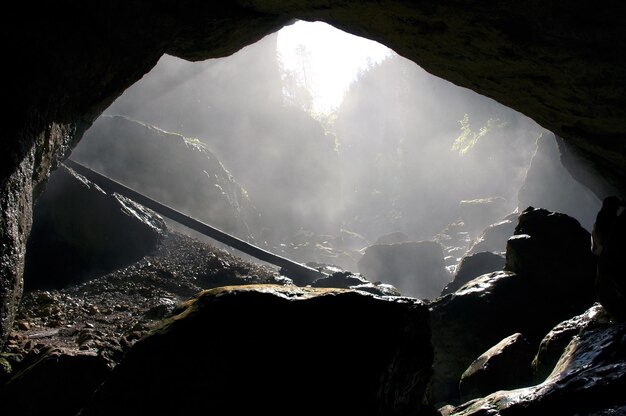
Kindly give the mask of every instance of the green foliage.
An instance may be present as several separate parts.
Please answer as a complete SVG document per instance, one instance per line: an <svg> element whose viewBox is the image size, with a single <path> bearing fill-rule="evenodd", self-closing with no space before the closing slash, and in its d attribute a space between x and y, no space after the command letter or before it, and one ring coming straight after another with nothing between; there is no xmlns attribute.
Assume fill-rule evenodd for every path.
<svg viewBox="0 0 626 416"><path fill-rule="evenodd" d="M502 122L498 119L490 118L487 120L486 125L480 128L478 132L473 131L470 123L469 116L466 112L463 119L458 121L461 125L461 133L455 140L452 145L451 151L458 151L461 156L464 155L477 144L479 140L494 130L503 128L509 123L505 122Z"/></svg>
<svg viewBox="0 0 626 416"><path fill-rule="evenodd" d="M6 358L0 356L0 380L5 379L3 378L8 378L12 372L12 368L10 364Z"/></svg>
<svg viewBox="0 0 626 416"><path fill-rule="evenodd" d="M313 101L313 96L311 92L311 83L310 76L307 71L311 64L311 53L305 45L301 44L296 47L295 52L298 59L298 67L294 69L290 69L285 66L280 55L277 56L282 85L282 91L284 99L287 104L300 108L307 112L311 112Z"/></svg>

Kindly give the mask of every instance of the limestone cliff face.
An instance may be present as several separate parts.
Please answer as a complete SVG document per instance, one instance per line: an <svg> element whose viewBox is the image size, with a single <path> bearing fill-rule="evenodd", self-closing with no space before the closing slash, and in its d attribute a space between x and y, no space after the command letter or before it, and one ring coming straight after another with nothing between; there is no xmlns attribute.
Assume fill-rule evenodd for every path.
<svg viewBox="0 0 626 416"><path fill-rule="evenodd" d="M2 33L6 55L14 63L5 67L8 82L3 96L9 105L0 152L0 259L0 345L6 335L20 291L25 239L30 227L33 191L43 184L56 159L65 157L72 142L80 139L81 133L118 95L152 68L164 52L194 61L228 55L297 18L324 21L355 34L381 41L432 73L493 98L528 115L564 139L564 146L611 182L611 187L596 188L597 194L626 189L625 93L626 75L623 64L626 46L626 26L622 24L621 3L605 0L591 4L583 1L563 2L534 0L529 2L467 3L448 0L435 3L395 0L372 2L350 1L307 1L243 0L217 3L188 0L174 3L143 0L97 2L71 1L43 4L19 3L6 13ZM585 171L575 171L577 178L587 179Z"/></svg>

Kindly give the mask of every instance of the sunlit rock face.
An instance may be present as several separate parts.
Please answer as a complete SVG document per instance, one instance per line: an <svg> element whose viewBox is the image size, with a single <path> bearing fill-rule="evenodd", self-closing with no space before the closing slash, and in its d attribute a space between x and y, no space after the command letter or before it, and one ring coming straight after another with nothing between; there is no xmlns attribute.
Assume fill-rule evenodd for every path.
<svg viewBox="0 0 626 416"><path fill-rule="evenodd" d="M407 299L390 300L339 289L302 288L259 285L215 289L204 292L181 307L169 321L135 345L96 394L92 402L83 410L82 415L137 414L196 414L215 409L234 414L312 414L335 413L368 415L421 414L426 387L431 374L432 356L427 307L418 301Z"/></svg>
<svg viewBox="0 0 626 416"><path fill-rule="evenodd" d="M97 120L85 135L84 139L71 155L73 159L166 205L245 240L253 241L259 237L258 213L246 192L216 156L200 138L190 138L162 130L158 127L131 120L120 116L110 117L103 116Z"/></svg>
<svg viewBox="0 0 626 416"><path fill-rule="evenodd" d="M34 226L27 245L27 258L25 270L26 289L60 288L102 275L125 266L140 259L154 250L166 232L166 225L163 219L153 212L122 196L108 194L96 185L72 170L63 166L52 175L45 192L36 204Z"/></svg>
<svg viewBox="0 0 626 416"><path fill-rule="evenodd" d="M298 1L280 2L264 0L211 3L190 0L182 3L123 2L117 1L93 4L75 1L37 5L17 4L8 12L2 30L7 55L20 64L7 66L5 100L8 105L0 161L0 276L0 343L5 339L20 293L26 235L29 231L33 190L42 186L56 159L65 157L71 145L106 106L154 65L164 52L193 61L228 55L297 18L325 21L348 31L380 41L434 74L487 95L527 115L565 140L561 148L576 177L590 184L599 195L626 189L625 100L623 90L626 80L623 64L626 34L619 3L604 1L599 3L575 2L563 7L562 2L531 1L522 5L454 2L421 3L397 1L371 2ZM569 162L580 159L586 163L585 168L575 170ZM610 187L597 180L598 175L610 181ZM24 31L24 16L29 17Z"/></svg>

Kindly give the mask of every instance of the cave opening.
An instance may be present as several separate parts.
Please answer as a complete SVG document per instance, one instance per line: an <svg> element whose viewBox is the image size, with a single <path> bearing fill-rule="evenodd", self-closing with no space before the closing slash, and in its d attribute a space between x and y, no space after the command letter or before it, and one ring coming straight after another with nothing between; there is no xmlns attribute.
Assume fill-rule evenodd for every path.
<svg viewBox="0 0 626 416"><path fill-rule="evenodd" d="M476 245L483 230L532 205L571 214L589 230L600 203L587 189L575 182L560 164L556 137L527 117L492 100L433 76L380 44L348 34L323 23L297 22L228 57L192 63L165 55L154 69L117 99L92 126L72 154L72 158L183 212L272 252L318 268L327 267L362 273L367 278L395 285L405 294L420 298L435 298L452 278L462 257L484 249L503 255L504 243L491 247ZM142 244L150 248L154 242L150 234L128 238L102 231L111 229L93 220L102 214L92 207L86 218L77 215L54 199L61 186L53 174L48 191L40 198L28 251L37 262L26 261L26 289L56 288L104 274L142 257ZM370 246L397 244L396 250L363 256ZM60 257L66 259L54 274L67 277L58 284L47 277ZM94 234L111 241L125 240L128 246L114 247L91 239ZM169 225L200 239L204 237L171 221ZM396 270L385 263L401 264Z"/></svg>
<svg viewBox="0 0 626 416"><path fill-rule="evenodd" d="M0 335L0 398L11 414L197 413L224 406L234 413L268 412L290 414L304 403L318 413L406 414L559 413L623 413L623 327L604 311L605 304L623 309L621 273L624 245L614 245L611 260L620 270L609 278L604 304L593 304L597 260L589 251L589 233L573 218L538 208L521 211L528 201L561 212L599 204L595 197L567 190L558 161L579 157L588 163L580 170L567 166L580 179L593 169L623 190L622 114L623 68L620 60L624 26L611 6L589 14L585 4L486 5L344 2L323 7L277 2L239 2L234 6L197 6L191 16L162 3L146 9L143 2L74 10L71 1L28 12L58 26L32 25L27 36L9 21L11 51L24 60L9 90L18 113L26 107L29 116L17 119L18 138L3 156L3 194ZM84 198L57 205L47 218L65 225L65 235L80 243L50 251L57 258L85 255L87 265L98 264L87 249L115 248L125 264L99 264L88 280L64 289L26 292L19 310L25 237L30 233L30 203L55 163L68 155L72 137L81 138L81 123L90 124L106 102L147 71L165 51L191 60L228 54L296 16L320 18L400 47L398 51L442 76L511 104L565 138L533 134L526 152L501 139L512 125L521 128L529 121L502 109L475 114L466 102L491 109L491 103L467 96L452 103L422 102L405 87L421 77L391 57L365 70L351 87L337 117L313 116L306 93L284 109L293 123L289 127L258 115L286 98L281 76L273 76L275 89L265 91L251 62L243 91L249 112L240 112L236 102L208 120L218 141L213 149L212 134L192 134L148 120L107 115L93 125L111 142L90 151L103 170L108 156L136 187L206 210L208 197L216 220L258 243L297 255L323 254L322 263L334 264L353 244L360 257L364 241L393 264L403 264L396 256L415 259L415 243L427 242L450 269L465 249L443 253L454 234L466 243L494 211L519 209L486 229L505 237L495 248L486 248L487 233L475 241L483 251L462 257L481 262L480 273L469 261L455 271L472 280L431 301L404 297L392 286L339 272L313 287L300 287L271 268L249 262L171 229L163 220L127 199L102 193L95 185L61 167L48 187L48 194L65 191L65 180ZM334 216L324 207L335 184L303 186L303 176L286 174L301 161L316 161L309 174L319 178L331 164L318 154L329 156L343 176ZM228 157L248 152L252 179L266 180L268 165L278 172L273 191L293 191L285 197L244 183L245 176ZM522 158L529 157L520 186L501 196L492 178L504 179ZM388 71L397 76L382 81L384 94L368 101L365 91L379 87L376 75ZM508 164L492 175L492 149L502 149ZM201 167L176 180L164 196L162 187L183 167ZM449 132L439 134L425 122L445 117ZM161 116L190 109L176 101L160 108ZM440 143L413 142L412 125ZM293 144L293 138L309 137L313 130L327 141ZM360 199L349 204L342 198L345 182ZM268 147L234 141L231 129ZM504 271L501 250L516 221L518 226L507 247ZM403 292L429 298L420 290L394 282ZM191 86L182 94L195 99L205 86ZM588 208L572 215L589 228ZM322 197L297 205L295 196L316 194ZM186 155L164 154L166 145L185 149ZM484 180L493 186L476 194L473 187ZM151 171L142 175L137 150ZM79 205L87 210L83 219L71 215ZM227 70L216 89L230 86ZM84 225L96 222L99 231L85 233ZM284 139L279 147L268 146L276 136ZM447 173L461 170L463 182ZM61 274L48 267L46 279ZM148 255L131 247L156 249ZM425 109L422 119L409 110ZM112 146L116 138L126 141L122 147ZM218 143L236 150L222 153ZM254 102L257 88L265 101ZM550 195L561 205L547 206ZM601 196L610 188L592 188ZM42 74L41 57L49 58ZM410 112L415 120L398 116Z"/></svg>

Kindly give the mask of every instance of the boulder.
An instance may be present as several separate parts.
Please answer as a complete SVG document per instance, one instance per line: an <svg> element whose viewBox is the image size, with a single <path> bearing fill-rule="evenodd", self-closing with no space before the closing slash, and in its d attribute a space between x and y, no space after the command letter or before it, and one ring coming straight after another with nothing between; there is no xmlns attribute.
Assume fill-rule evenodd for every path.
<svg viewBox="0 0 626 416"><path fill-rule="evenodd" d="M448 283L441 293L442 296L454 292L473 279L482 275L503 269L505 262L504 256L491 252L480 252L463 257L457 269L456 273L452 282Z"/></svg>
<svg viewBox="0 0 626 416"><path fill-rule="evenodd" d="M442 245L433 241L421 241L382 245L373 245L367 248L363 256L358 263L359 272L369 280L374 281L380 281L391 284L396 287L404 295L425 299L434 298L438 296L445 285L450 280L450 276L445 267Z"/></svg>
<svg viewBox="0 0 626 416"><path fill-rule="evenodd" d="M475 240L470 247L467 253L469 255L484 251L488 251L496 253L505 253L508 239L513 235L517 224L518 214L510 214L501 221L491 225L484 230Z"/></svg>
<svg viewBox="0 0 626 416"><path fill-rule="evenodd" d="M557 323L568 317L566 316L552 317L542 316L544 306L536 303L536 298L540 296L539 292L533 290L528 280L509 272L500 271L476 278L452 294L433 301L430 306L431 316L432 340L435 354L433 367L434 373L431 388L431 402L437 404L449 403L460 404L459 384L462 374L478 356L512 333L522 333L532 343L537 345L543 336ZM545 321L552 321L551 325Z"/></svg>
<svg viewBox="0 0 626 416"><path fill-rule="evenodd" d="M51 288L60 288L96 277L125 266L152 252L166 233L166 225L162 218L153 212L120 195L108 195L95 184L68 168L61 166L50 178L46 191L40 198L35 206L33 228L28 241L25 268L25 285L26 289Z"/></svg>
<svg viewBox="0 0 626 416"><path fill-rule="evenodd" d="M532 377L531 366L530 366L534 351L522 334L516 333L504 339L481 355L474 361L462 375L459 386L462 401L464 402L500 390L517 388L529 385Z"/></svg>
<svg viewBox="0 0 626 416"><path fill-rule="evenodd" d="M13 376L4 386L0 387L0 403L2 403L3 414L12 415L32 416L48 414L53 415L75 415L88 401L95 390L111 371L111 363L105 358L94 353L71 353L55 349L41 354L27 367Z"/></svg>
<svg viewBox="0 0 626 416"><path fill-rule="evenodd" d="M83 410L81 416L123 414L199 414L215 408L230 414L323 414L332 409L332 413L372 415L383 414L422 414L425 392L432 370L432 352L427 307L419 301L403 298L390 300L348 290L255 285L208 290L181 306L172 317L150 335L137 342Z"/></svg>
<svg viewBox="0 0 626 416"><path fill-rule="evenodd" d="M589 235L573 218L539 209L530 208L521 214L515 237L510 238L507 247L505 271L484 275L475 279L454 293L436 300L431 305L431 322L435 355L432 394L434 402L459 403L458 384L462 373L478 356L505 337L518 332L523 334L533 348L537 348L545 335L557 324L588 309L594 303L593 286L595 263L589 249Z"/></svg>
<svg viewBox="0 0 626 416"><path fill-rule="evenodd" d="M596 260L590 249L590 234L573 218L566 215L529 207L519 217L514 236L508 240L507 246L505 270L511 271L530 279L545 293L555 297L555 301L568 310L571 316L578 314L590 307L595 300L593 286L596 273Z"/></svg>
<svg viewBox="0 0 626 416"><path fill-rule="evenodd" d="M543 339L540 344L532 363L534 378L537 382L542 382L550 375L565 349L574 337L586 330L606 325L609 321L609 317L603 307L597 303L584 313L562 322L553 328Z"/></svg>
<svg viewBox="0 0 626 416"><path fill-rule="evenodd" d="M550 376L542 383L535 386L513 390L502 390L454 408L448 407L441 413L445 416L461 415L466 416L502 415L530 416L539 415L619 415L626 414L626 403L624 397L626 386L626 357L624 353L624 341L626 337L626 324L604 326L586 330L571 340Z"/></svg>

